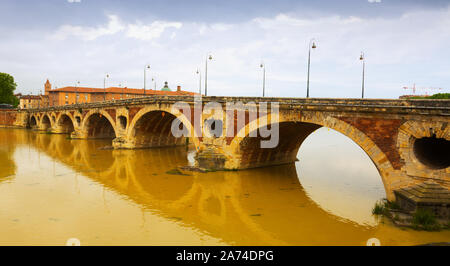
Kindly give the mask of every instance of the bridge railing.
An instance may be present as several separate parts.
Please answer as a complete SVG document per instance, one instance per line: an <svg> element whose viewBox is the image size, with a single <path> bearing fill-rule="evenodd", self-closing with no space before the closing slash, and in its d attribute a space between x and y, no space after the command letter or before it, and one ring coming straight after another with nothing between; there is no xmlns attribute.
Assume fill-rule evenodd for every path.
<svg viewBox="0 0 450 266"><path fill-rule="evenodd" d="M305 106L320 107L332 106L337 107L379 108L401 109L406 110L410 109L433 110L440 110L445 115L450 112L450 100L412 99L359 99L337 98L302 98L262 97L239 97L217 96L206 96L202 97L202 102L216 102L221 103L232 102L236 102L240 101L244 103L253 102L278 102L280 106L297 107ZM146 104L159 103L173 103L181 101L192 103L194 102L194 96L150 96L146 97L134 98L129 99L77 104L47 107L38 109L27 109L28 111L33 112L80 109L114 107Z"/></svg>

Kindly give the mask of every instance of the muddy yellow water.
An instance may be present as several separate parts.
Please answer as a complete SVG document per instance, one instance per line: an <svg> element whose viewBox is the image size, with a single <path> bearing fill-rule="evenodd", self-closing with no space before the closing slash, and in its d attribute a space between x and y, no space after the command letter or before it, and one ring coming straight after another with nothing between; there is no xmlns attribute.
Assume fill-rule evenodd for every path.
<svg viewBox="0 0 450 266"><path fill-rule="evenodd" d="M65 245L69 238L78 238L82 245L365 245L369 238L378 238L382 245L410 245L450 241L450 231L428 232L397 228L388 221L378 220L370 214L375 202L385 196L383 185L377 171L366 155L348 139L338 133L321 129L311 135L302 146L298 156L299 162L290 165L232 172L201 173L184 171L180 174L172 170L180 166L192 164L194 153L185 147L141 150L122 150L116 151L100 149L112 143L106 140L70 140L64 135L52 135L24 130L0 129L0 245Z"/></svg>

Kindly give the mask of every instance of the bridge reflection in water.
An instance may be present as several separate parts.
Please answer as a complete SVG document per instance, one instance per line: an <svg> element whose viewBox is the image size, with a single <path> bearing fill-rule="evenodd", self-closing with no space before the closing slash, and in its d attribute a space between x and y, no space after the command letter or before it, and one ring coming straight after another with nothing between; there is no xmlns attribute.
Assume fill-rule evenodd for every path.
<svg viewBox="0 0 450 266"><path fill-rule="evenodd" d="M0 209L5 210L0 217L0 244L59 244L72 237L76 237L86 244L136 244L159 245L182 244L283 245L304 245L338 244L364 245L369 238L378 237L383 244L416 244L449 240L449 233L429 233L400 230L388 224L363 224L331 214L320 197L318 204L308 196L317 194L312 190L308 191L300 184L295 164L253 170L204 173L192 172L177 173L173 168L189 164L189 151L185 148L172 148L137 150L100 150L108 143L100 140L70 140L64 135L50 135L20 130L0 130L0 155L2 159L0 182Z"/></svg>

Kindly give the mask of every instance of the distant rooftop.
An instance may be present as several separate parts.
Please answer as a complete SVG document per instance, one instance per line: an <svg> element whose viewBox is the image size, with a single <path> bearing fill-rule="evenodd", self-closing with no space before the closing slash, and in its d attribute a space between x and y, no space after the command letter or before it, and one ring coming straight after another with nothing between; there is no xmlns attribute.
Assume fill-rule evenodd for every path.
<svg viewBox="0 0 450 266"><path fill-rule="evenodd" d="M144 95L144 89L139 89L123 87L109 87L105 89L101 88L83 87L77 87L69 86L67 87L59 88L50 90L50 92L67 92L90 93L118 93L133 94ZM167 87L168 90L157 90L145 89L145 95L194 95L197 93L186 91L172 91Z"/></svg>

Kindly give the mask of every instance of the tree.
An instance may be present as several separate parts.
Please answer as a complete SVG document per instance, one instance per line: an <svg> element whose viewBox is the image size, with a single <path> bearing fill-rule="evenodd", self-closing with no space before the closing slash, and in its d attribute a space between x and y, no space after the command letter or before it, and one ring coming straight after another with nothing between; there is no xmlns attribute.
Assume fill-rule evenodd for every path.
<svg viewBox="0 0 450 266"><path fill-rule="evenodd" d="M17 107L19 101L16 96L15 98L14 91L17 85L14 81L14 78L10 75L6 73L0 73L0 103L10 104L14 106L15 107Z"/></svg>

